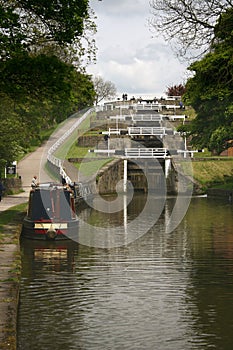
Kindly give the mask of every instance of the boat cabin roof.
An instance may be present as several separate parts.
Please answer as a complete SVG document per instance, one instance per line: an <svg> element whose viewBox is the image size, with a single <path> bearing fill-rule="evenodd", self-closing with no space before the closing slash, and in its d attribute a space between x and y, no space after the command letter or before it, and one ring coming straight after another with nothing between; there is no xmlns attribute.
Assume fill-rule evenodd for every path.
<svg viewBox="0 0 233 350"><path fill-rule="evenodd" d="M44 183L46 184L41 184L34 189L31 190L30 195L29 201L28 216L35 220L52 219L57 218L67 219L71 219L73 215L73 210L72 206L73 196L72 192L61 184L51 183Z"/></svg>

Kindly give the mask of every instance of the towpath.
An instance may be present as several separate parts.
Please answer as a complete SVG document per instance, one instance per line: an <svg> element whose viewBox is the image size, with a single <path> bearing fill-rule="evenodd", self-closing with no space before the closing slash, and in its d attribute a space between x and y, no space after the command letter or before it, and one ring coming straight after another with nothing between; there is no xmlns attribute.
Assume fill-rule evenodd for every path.
<svg viewBox="0 0 233 350"><path fill-rule="evenodd" d="M71 117L53 133L47 142L30 154L28 155L18 163L18 167L17 172L21 176L22 182L22 187L24 192L16 195L9 195L3 198L3 199L0 203L0 212L4 211L16 205L27 202L29 194L31 181L34 175L37 175L38 181L42 183L44 182L53 181L53 180L47 173L44 168L47 160L47 153L49 149L58 139L64 135L66 131L70 129L73 124L78 120Z"/></svg>
<svg viewBox="0 0 233 350"><path fill-rule="evenodd" d="M16 349L16 334L18 291L18 285L15 281L15 277L12 270L14 270L19 250L18 241L13 239L18 229L15 225L8 225L2 237L0 235L0 349ZM17 172L21 176L23 192L16 195L9 195L3 198L0 204L0 213L16 205L27 202L29 194L31 181L33 176L37 175L39 182L53 181L44 169L47 159L47 154L49 149L59 138L63 136L66 131L70 129L73 124L78 119L71 117L53 133L49 140L35 151L28 155L18 163L18 168Z"/></svg>

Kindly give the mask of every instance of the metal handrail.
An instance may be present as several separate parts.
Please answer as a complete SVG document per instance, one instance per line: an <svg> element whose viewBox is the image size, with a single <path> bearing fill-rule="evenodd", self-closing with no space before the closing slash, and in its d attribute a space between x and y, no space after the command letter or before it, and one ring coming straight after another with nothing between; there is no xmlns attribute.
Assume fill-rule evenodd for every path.
<svg viewBox="0 0 233 350"><path fill-rule="evenodd" d="M126 148L125 151L125 157L130 158L165 158L168 156L168 152L167 148Z"/></svg>
<svg viewBox="0 0 233 350"><path fill-rule="evenodd" d="M73 124L71 128L64 133L62 137L61 137L52 145L48 151L47 158L48 161L59 169L59 172L62 177L67 181L65 182L71 185L72 181L64 169L62 165L62 160L57 157L54 156L55 151L65 142L68 138L80 125L88 116L91 113L95 110L95 108L91 108L86 112L84 113L82 117L81 117Z"/></svg>
<svg viewBox="0 0 233 350"><path fill-rule="evenodd" d="M130 136L137 135L145 135L162 136L166 135L166 128L162 127L128 127L128 133Z"/></svg>

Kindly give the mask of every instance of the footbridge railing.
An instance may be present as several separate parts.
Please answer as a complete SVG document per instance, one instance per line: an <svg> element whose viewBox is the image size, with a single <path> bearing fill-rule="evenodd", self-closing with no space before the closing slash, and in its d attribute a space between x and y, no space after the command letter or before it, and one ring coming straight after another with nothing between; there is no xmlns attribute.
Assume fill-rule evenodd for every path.
<svg viewBox="0 0 233 350"><path fill-rule="evenodd" d="M136 104L132 107L137 111L144 110L151 110L158 111L162 110L162 106L159 104L147 103L149 104Z"/></svg>
<svg viewBox="0 0 233 350"><path fill-rule="evenodd" d="M56 141L48 151L47 157L47 161L57 168L61 177L65 179L66 183L71 184L73 183L72 179L68 175L63 167L63 160L60 159L54 155L55 151L71 136L73 132L77 130L81 123L94 111L95 111L95 108L91 108L83 114L60 138ZM78 183L79 191L79 195L83 197L84 198L89 194L90 190L88 187L81 183Z"/></svg>
<svg viewBox="0 0 233 350"><path fill-rule="evenodd" d="M108 131L103 131L102 134L107 135L127 135L132 137L135 136L157 136L161 137L161 138L169 133L170 134L175 134L175 132L173 129L164 127L128 127L127 129L111 128L108 129Z"/></svg>
<svg viewBox="0 0 233 350"><path fill-rule="evenodd" d="M128 158L156 158L156 159L160 158L165 159L168 155L168 150L165 148L126 148L125 151L125 157Z"/></svg>
<svg viewBox="0 0 233 350"><path fill-rule="evenodd" d="M161 114L136 114L132 116L132 120L135 122L141 122L139 121L146 122L161 122L164 118L165 117Z"/></svg>
<svg viewBox="0 0 233 350"><path fill-rule="evenodd" d="M164 159L168 157L170 158L170 156L169 152L167 148L125 148L124 150L108 149L95 149L89 150L90 153L105 154L109 156L116 155L117 157L130 159L131 158L143 158L141 159L148 158L158 158Z"/></svg>
<svg viewBox="0 0 233 350"><path fill-rule="evenodd" d="M149 136L147 135L157 136L161 137L161 138L166 135L166 128L164 127L129 127L128 130L128 135L131 136Z"/></svg>

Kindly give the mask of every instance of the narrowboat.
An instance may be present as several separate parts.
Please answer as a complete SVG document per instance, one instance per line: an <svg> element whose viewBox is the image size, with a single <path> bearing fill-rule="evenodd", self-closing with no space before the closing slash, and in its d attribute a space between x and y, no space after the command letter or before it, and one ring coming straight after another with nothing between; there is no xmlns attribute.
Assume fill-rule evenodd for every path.
<svg viewBox="0 0 233 350"><path fill-rule="evenodd" d="M30 239L55 240L59 240L70 239L77 240L78 234L78 218L75 211L75 196L71 188L55 183L48 183L44 184L41 184L30 191L27 215L24 217L22 228L22 236Z"/></svg>

